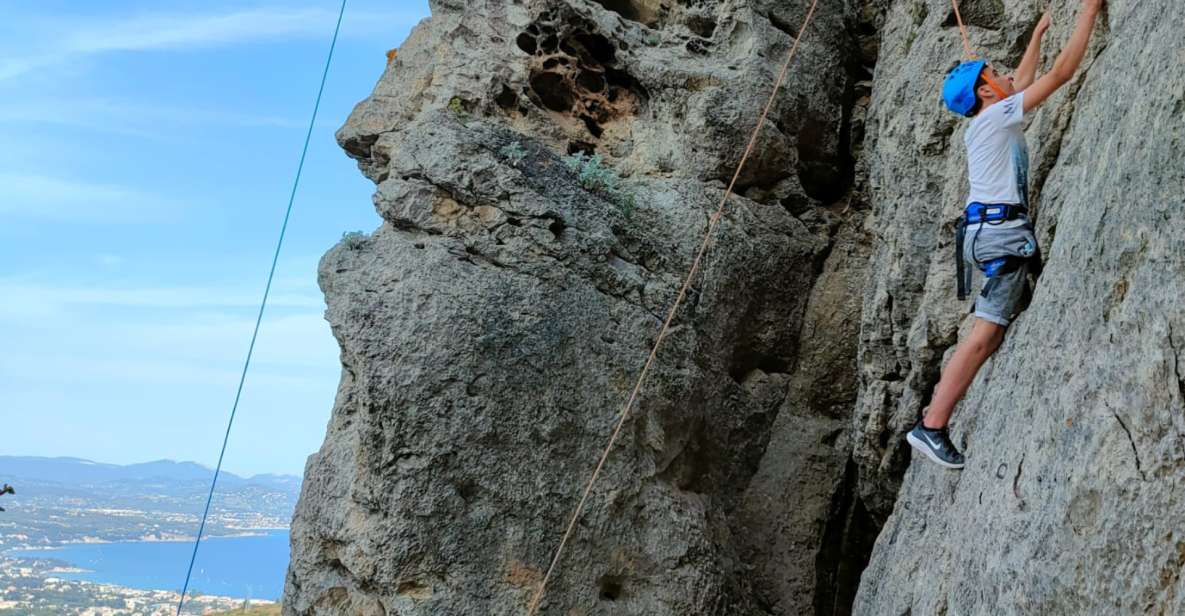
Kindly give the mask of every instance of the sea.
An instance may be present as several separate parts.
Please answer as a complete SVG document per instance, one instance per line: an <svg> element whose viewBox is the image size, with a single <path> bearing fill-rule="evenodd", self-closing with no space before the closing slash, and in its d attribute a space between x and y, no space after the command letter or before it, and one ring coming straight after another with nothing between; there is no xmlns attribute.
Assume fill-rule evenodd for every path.
<svg viewBox="0 0 1185 616"><path fill-rule="evenodd" d="M189 588L198 593L248 599L280 600L289 558L289 531L276 529L257 536L204 539L201 543ZM193 542L128 542L100 544L76 544L50 550L20 551L11 553L18 556L64 560L85 573L58 573L57 577L111 584L138 589L181 591L193 546Z"/></svg>

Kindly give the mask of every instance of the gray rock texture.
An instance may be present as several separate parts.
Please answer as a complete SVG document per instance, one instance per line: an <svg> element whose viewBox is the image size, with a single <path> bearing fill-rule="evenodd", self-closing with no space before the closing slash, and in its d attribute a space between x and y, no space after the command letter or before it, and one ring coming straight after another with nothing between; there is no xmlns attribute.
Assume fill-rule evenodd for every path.
<svg viewBox="0 0 1185 616"><path fill-rule="evenodd" d="M1185 204L1185 143L1184 18L1177 2L1110 0L1077 79L1033 115L1027 133L1032 154L1036 221L1048 262L1031 302L954 415L952 435L969 456L966 471L952 474L910 456L901 439L938 379L941 363L966 321L967 305L954 300L952 225L965 189L962 121L940 110L936 93L942 74L961 49L948 2L937 0L892 3L884 23L866 146L877 242L863 312L854 451L860 466L860 492L873 510L891 512L862 581L854 613L871 615L1008 614L1185 614L1185 527L1180 489L1185 483L1185 406L1183 381L1185 238L1176 224ZM990 58L1014 67L1045 2L966 0L974 43ZM1054 28L1047 37L1046 66L1070 34L1079 1L1053 0Z"/></svg>
<svg viewBox="0 0 1185 616"><path fill-rule="evenodd" d="M341 347L342 380L324 446L310 461L293 529L293 553L283 605L286 615L522 614L676 293L806 11L807 1L436 0L369 97L339 130L339 142L377 186L374 202L385 223L371 235L349 237L325 256L319 270L330 322ZM868 96L866 61L876 54L865 13L845 4L824 2L712 247L546 596L544 615L847 614L866 553L876 532L856 493L858 469L850 454L862 294L870 243L864 232L866 173L856 165ZM604 157L574 172L565 159L576 152Z"/></svg>
<svg viewBox="0 0 1185 616"><path fill-rule="evenodd" d="M1081 73L1028 121L1036 222L1048 262L1031 302L954 415L953 434L970 461L961 474L912 460L902 437L917 418L969 318L954 292L952 233L966 188L962 121L941 108L939 84L963 49L948 0L824 0L696 282L549 589L543 615L704 615L1185 614L1185 510L1176 494L1185 481L1185 308L1185 242L1176 222L1185 207L1185 14L1171 0L1110 0ZM348 237L323 258L319 275L344 368L324 446L308 461L283 605L285 615L522 615L673 299L808 5L804 0L433 0L432 17L416 28L376 87L338 132L339 143L377 186L373 203L385 222L371 235ZM1054 11L1045 65L1069 35L1080 0L962 0L975 46L1000 66L1015 66L1042 9Z"/></svg>

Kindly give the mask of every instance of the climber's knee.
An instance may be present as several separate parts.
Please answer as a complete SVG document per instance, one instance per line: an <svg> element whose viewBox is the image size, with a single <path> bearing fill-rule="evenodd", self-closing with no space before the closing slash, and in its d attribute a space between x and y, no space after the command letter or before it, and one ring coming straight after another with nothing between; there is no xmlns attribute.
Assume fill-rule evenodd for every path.
<svg viewBox="0 0 1185 616"><path fill-rule="evenodd" d="M993 354L998 348L1002 342L1006 331L1006 327L997 323L981 318L977 318L971 332L966 341L970 353L979 358L985 359Z"/></svg>

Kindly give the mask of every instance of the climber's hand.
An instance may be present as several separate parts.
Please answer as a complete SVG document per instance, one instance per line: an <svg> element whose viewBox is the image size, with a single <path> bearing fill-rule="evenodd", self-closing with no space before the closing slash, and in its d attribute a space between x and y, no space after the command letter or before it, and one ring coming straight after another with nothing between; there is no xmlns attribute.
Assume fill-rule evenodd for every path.
<svg viewBox="0 0 1185 616"><path fill-rule="evenodd" d="M1102 9L1106 0L1083 0L1083 9L1096 16Z"/></svg>

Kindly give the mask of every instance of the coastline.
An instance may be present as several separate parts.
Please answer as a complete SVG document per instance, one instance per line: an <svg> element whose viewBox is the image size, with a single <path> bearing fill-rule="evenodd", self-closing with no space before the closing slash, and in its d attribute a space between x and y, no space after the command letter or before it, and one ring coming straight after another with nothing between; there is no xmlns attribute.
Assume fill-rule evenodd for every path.
<svg viewBox="0 0 1185 616"><path fill-rule="evenodd" d="M88 537L59 541L52 545L14 545L6 547L0 550L0 556L14 552L48 552L72 546L87 545L106 545L152 543L193 543L196 538L191 535L147 535L134 539L108 540L95 537ZM240 529L244 532L229 534L208 535L204 536L203 541L222 539L230 539L268 536L276 532L289 532L289 527L255 527Z"/></svg>
<svg viewBox="0 0 1185 616"><path fill-rule="evenodd" d="M19 579L19 585L36 589L35 595L45 594L62 598L86 596L134 601L143 606L148 601L159 603L178 600L180 583L172 571L174 562L183 565L189 555L192 540L153 536L144 540L122 541L75 541L29 548L13 547L0 552L0 589ZM288 528L277 528L266 532L262 529L205 538L202 543L206 548L194 572L192 591L218 609L233 608L246 601L263 605L277 602L282 591L284 574L287 563Z"/></svg>

